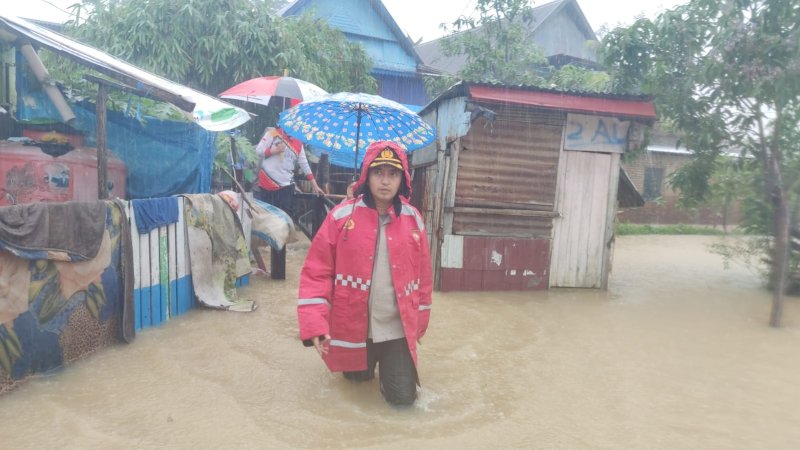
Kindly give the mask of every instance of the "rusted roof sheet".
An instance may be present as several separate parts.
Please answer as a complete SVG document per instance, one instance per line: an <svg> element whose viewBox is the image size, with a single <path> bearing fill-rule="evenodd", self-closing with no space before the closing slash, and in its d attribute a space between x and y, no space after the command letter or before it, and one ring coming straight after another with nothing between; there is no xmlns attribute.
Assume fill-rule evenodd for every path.
<svg viewBox="0 0 800 450"><path fill-rule="evenodd" d="M655 108L652 101L626 98L616 98L612 95L605 96L591 95L584 95L566 92L558 92L547 90L523 89L519 88L479 85L468 85L469 96L476 100L496 103L511 104L516 104L556 109L565 111L640 118L651 120L656 119Z"/></svg>

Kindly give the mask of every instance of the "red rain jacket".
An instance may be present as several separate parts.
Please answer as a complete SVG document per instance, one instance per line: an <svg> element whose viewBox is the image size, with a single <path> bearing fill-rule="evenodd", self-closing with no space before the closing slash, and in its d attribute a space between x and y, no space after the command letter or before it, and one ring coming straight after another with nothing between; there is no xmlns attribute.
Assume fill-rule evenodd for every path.
<svg viewBox="0 0 800 450"><path fill-rule="evenodd" d="M378 228L378 212L367 206L360 196L338 205L329 213L310 246L301 274L299 290L298 317L301 340L308 346L312 337L330 334L329 351L323 358L330 371L358 371L367 369L368 300ZM405 334L413 361L417 364L416 343L426 332L430 317L432 280L429 246L422 215L401 196L402 206L400 216L390 207L391 222L385 228L394 289ZM405 152L396 144L384 141L373 143L367 150L357 188L366 181L369 164L387 146L394 148L401 160L404 168L406 185L410 193L410 179Z"/></svg>

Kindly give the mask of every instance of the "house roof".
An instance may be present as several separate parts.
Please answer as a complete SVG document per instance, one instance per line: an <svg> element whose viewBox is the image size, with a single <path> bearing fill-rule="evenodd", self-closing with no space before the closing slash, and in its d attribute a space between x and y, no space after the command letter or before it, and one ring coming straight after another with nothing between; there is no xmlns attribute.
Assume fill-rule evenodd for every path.
<svg viewBox="0 0 800 450"><path fill-rule="evenodd" d="M238 127L249 120L249 114L244 110L216 98L151 73L94 48L20 18L4 16L0 14L0 39L13 43L34 43L79 63L88 66L137 90L158 93L164 98L171 98L170 102L185 111L191 112L196 123L202 127L211 131L222 131Z"/></svg>
<svg viewBox="0 0 800 450"><path fill-rule="evenodd" d="M577 3L577 0L558 0L533 8L534 20L534 26L531 31L534 31L545 23L547 19L555 15L563 9L568 8L568 12L584 35L587 40L598 40L588 21Z"/></svg>
<svg viewBox="0 0 800 450"><path fill-rule="evenodd" d="M655 108L650 97L638 95L604 94L574 91L562 91L531 86L513 86L494 84L461 82L453 86L433 100L418 113L423 115L434 108L440 102L446 99L462 96L466 96L477 101L492 103L515 104L541 108L562 110L562 111L644 119L650 122L656 118Z"/></svg>
<svg viewBox="0 0 800 450"><path fill-rule="evenodd" d="M622 165L620 165L619 174L619 180L617 196L619 206L623 208L640 207L644 206L645 201L641 194L637 189Z"/></svg>
<svg viewBox="0 0 800 450"><path fill-rule="evenodd" d="M597 42L597 38L576 0L557 0L552 2L532 8L532 26L529 30L529 35L534 36L538 30L551 18L556 16L559 12L566 9L568 13L584 36L586 40ZM421 43L415 46L417 52L425 64L446 73L455 74L464 67L467 58L465 54L449 56L445 55L442 48L442 41L453 35L448 35L427 42ZM478 27L474 29L458 32L461 33L469 33L478 31L482 28ZM569 55L546 55L549 57L554 56L569 57Z"/></svg>
<svg viewBox="0 0 800 450"><path fill-rule="evenodd" d="M422 64L422 60L414 47L413 43L407 35L403 33L401 29L383 3L379 0L368 0L369 4L387 26L396 39L398 43L407 53L413 57L418 64ZM278 10L278 14L283 17L301 14L305 10L311 6L314 0L297 0Z"/></svg>

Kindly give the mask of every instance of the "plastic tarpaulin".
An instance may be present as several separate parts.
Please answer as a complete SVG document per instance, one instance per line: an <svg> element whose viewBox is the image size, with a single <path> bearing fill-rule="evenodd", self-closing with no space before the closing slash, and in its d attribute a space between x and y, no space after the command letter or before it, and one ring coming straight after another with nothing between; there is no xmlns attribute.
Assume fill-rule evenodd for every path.
<svg viewBox="0 0 800 450"><path fill-rule="evenodd" d="M250 117L246 111L211 96L174 82L146 71L99 50L17 17L5 17L0 10L0 28L17 36L19 41L32 41L58 54L69 58L118 80L122 79L125 83L129 83L131 79L136 81L136 88L144 90L158 90L178 97L184 110L191 113L193 120L203 128L212 131L226 131L237 127L248 121Z"/></svg>
<svg viewBox="0 0 800 450"><path fill-rule="evenodd" d="M127 165L127 198L167 197L179 194L210 192L212 166L216 150L215 143L216 133L207 131L194 123L163 120L147 117L139 118L115 111L107 111L107 149ZM50 101L35 81L29 82L30 72L17 68L18 89L17 118L24 123L59 123L61 119ZM77 118L74 128L85 133L85 146L96 147L96 107L94 103L83 102L76 104L70 104Z"/></svg>
<svg viewBox="0 0 800 450"><path fill-rule="evenodd" d="M146 118L142 121L126 116L122 113L109 111L107 115L107 147L120 159L125 162L128 172L126 180L128 199L159 197L168 197L174 195L188 193L210 193L213 160L216 152L215 141L216 133L206 131L194 123L170 121ZM76 127L86 132L86 146L96 146L96 129L95 104L82 103L73 106L78 122Z"/></svg>

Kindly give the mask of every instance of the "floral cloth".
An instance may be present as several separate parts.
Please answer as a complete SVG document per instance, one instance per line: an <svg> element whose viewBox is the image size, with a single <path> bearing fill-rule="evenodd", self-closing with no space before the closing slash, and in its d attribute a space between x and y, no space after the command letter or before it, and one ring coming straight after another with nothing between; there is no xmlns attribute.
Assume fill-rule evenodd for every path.
<svg viewBox="0 0 800 450"><path fill-rule="evenodd" d="M249 252L241 224L231 208L220 196L209 194L194 194L183 196L188 200L184 204L184 214L186 221L193 288L198 301L208 307L238 311L253 311L256 307L252 301L239 299L236 289L237 279L250 273Z"/></svg>
<svg viewBox="0 0 800 450"><path fill-rule="evenodd" d="M126 314L132 306L132 267L126 217L122 206L114 201L99 202L106 210L105 219L100 221L104 228L96 255L85 261L69 262L46 259L25 259L0 249L0 393L10 390L21 380L31 375L56 369L97 349L119 341L132 339L132 324L124 324Z"/></svg>

